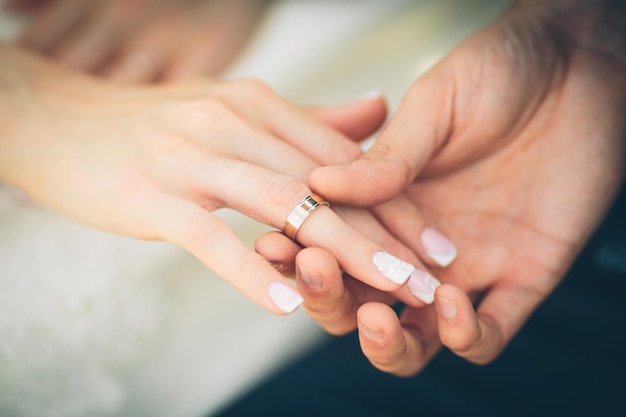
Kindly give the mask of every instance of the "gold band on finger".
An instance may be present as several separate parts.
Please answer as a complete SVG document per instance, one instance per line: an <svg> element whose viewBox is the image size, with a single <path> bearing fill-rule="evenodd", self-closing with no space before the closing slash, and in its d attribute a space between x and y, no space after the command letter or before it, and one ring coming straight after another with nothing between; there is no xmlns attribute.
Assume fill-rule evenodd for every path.
<svg viewBox="0 0 626 417"><path fill-rule="evenodd" d="M311 194L303 199L291 212L286 219L284 227L284 234L295 242L296 240L296 234L308 216L317 208L322 205L329 207L329 203L324 200L319 196L315 194Z"/></svg>

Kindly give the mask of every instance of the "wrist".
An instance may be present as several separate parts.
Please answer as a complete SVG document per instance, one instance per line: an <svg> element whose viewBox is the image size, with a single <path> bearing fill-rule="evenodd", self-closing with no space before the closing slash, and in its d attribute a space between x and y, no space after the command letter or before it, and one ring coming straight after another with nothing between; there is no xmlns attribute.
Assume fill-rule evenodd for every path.
<svg viewBox="0 0 626 417"><path fill-rule="evenodd" d="M14 157L21 154L23 149L28 149L34 139L46 135L45 128L41 128L42 124L48 123L56 117L50 111L58 106L51 102L55 98L53 89L65 89L62 74L67 70L58 70L36 55L7 44L0 44L0 181L11 183L14 178L12 174L17 166Z"/></svg>

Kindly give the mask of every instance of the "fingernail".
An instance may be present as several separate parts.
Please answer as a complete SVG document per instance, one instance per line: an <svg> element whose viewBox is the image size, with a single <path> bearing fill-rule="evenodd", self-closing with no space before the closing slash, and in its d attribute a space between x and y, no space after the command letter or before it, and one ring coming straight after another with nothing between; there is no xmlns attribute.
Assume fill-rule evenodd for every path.
<svg viewBox="0 0 626 417"><path fill-rule="evenodd" d="M428 304L434 303L434 290L442 284L434 277L425 271L416 269L411 275L407 285L412 294L413 294L418 298Z"/></svg>
<svg viewBox="0 0 626 417"><path fill-rule="evenodd" d="M362 333L369 339L373 341L378 342L382 340L384 335L384 334L381 330L371 326L367 324L362 321L359 321L359 328Z"/></svg>
<svg viewBox="0 0 626 417"><path fill-rule="evenodd" d="M381 274L386 278L397 284L404 284L415 270L415 267L385 252L376 252L373 256L373 263Z"/></svg>
<svg viewBox="0 0 626 417"><path fill-rule="evenodd" d="M372 90L364 94L360 97L360 100L365 101L369 100L373 100L381 98L383 95L381 91L381 90L376 89L378 90Z"/></svg>
<svg viewBox="0 0 626 417"><path fill-rule="evenodd" d="M302 282L308 287L314 289L318 289L322 288L322 282L317 276L309 274L305 271L299 268L298 269L299 276Z"/></svg>
<svg viewBox="0 0 626 417"><path fill-rule="evenodd" d="M445 319L451 319L455 317L457 313L457 305L455 301L440 297L436 297L436 304L440 315Z"/></svg>
<svg viewBox="0 0 626 417"><path fill-rule="evenodd" d="M457 255L457 251L455 247L444 235L432 228L428 227L421 232L421 241L429 257L435 261L440 267L445 267L451 264Z"/></svg>
<svg viewBox="0 0 626 417"><path fill-rule="evenodd" d="M268 293L270 298L278 308L287 313L291 313L297 309L303 302L303 298L291 287L280 282L276 281L270 284L268 288Z"/></svg>

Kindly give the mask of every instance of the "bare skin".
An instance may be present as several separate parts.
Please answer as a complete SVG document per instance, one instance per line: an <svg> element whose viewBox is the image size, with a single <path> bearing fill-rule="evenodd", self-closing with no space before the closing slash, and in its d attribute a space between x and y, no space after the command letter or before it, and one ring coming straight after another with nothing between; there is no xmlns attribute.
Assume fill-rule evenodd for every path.
<svg viewBox="0 0 626 417"><path fill-rule="evenodd" d="M311 188L336 204L368 206L389 231L417 254L424 251L420 235L425 225L433 225L452 241L458 249L458 257L448 268L433 267L433 272L444 284L435 291L435 308L404 308L399 318L385 302L373 301L374 291L343 275L330 255L313 247L301 250L295 259L298 273L308 277L297 281L309 312L331 333L342 333L358 327L362 351L378 369L402 376L418 373L443 345L470 362L487 363L495 359L540 303L554 290L607 210L624 178L626 122L624 28L617 26L615 36L600 38L606 19L618 21L623 8L611 11L609 2L596 3L575 0L561 3L521 2L497 22L460 45L431 70L415 82L373 148L351 164L314 170L309 179ZM256 243L260 253L271 252L273 247L286 244L280 235L265 235ZM293 252L285 251L284 262L294 261ZM306 285L313 275L317 286Z"/></svg>
<svg viewBox="0 0 626 417"><path fill-rule="evenodd" d="M7 9L26 17L26 26L19 40L19 45L44 54L75 69L105 76L110 79L122 82L141 83L170 81L203 75L217 75L233 63L246 46L271 2L267 0L86 0L43 0L31 2L13 1L6 4Z"/></svg>
<svg viewBox="0 0 626 417"><path fill-rule="evenodd" d="M270 88L255 80L224 82L213 79L198 79L158 86L119 86L72 71L11 46L0 46L0 181L23 191L33 201L95 228L140 239L167 241L184 248L254 301L275 314L291 313L301 302L295 287L268 262L244 244L213 211L228 207L282 231L287 214L311 191L305 184L306 175L319 166L318 158L332 147L335 162L357 157L361 151L342 131L358 140L374 132L385 118L385 102L380 98L361 100L334 108L300 108L278 97ZM371 260L374 252L389 251L420 267L419 259L388 233L370 213L364 210L349 210L346 218L359 218L360 232L329 209L321 206L310 217L298 233L299 242L324 248L339 258L343 269L384 291L391 291L411 305L424 305L401 284L383 276Z"/></svg>

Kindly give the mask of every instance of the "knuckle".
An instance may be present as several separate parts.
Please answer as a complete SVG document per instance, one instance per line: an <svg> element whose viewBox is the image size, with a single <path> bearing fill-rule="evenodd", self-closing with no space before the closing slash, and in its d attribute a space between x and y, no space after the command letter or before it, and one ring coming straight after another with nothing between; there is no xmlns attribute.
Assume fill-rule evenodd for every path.
<svg viewBox="0 0 626 417"><path fill-rule="evenodd" d="M374 157L375 159L379 159L383 161L388 161L393 168L394 175L395 175L403 180L405 184L410 183L413 177L413 171L409 162L400 156L394 146L384 141L379 141L368 153L368 157Z"/></svg>
<svg viewBox="0 0 626 417"><path fill-rule="evenodd" d="M182 239L186 244L189 247L196 250L206 248L211 242L215 241L220 242L222 235L227 231L227 224L207 213L205 214L198 215L187 222L183 231Z"/></svg>
<svg viewBox="0 0 626 417"><path fill-rule="evenodd" d="M347 228L345 232L339 236L337 241L338 245L337 248L357 248L362 246L362 241L364 238L362 234L356 230L352 228Z"/></svg>
<svg viewBox="0 0 626 417"><path fill-rule="evenodd" d="M236 115L232 108L222 101L209 98L204 98L204 99L193 101L190 109L185 109L187 116L187 118L192 124L204 126L209 124L213 124L217 122L223 123L236 118Z"/></svg>
<svg viewBox="0 0 626 417"><path fill-rule="evenodd" d="M394 157L395 151L391 145L384 141L379 141L371 149L369 153L373 154L382 159L390 159Z"/></svg>
<svg viewBox="0 0 626 417"><path fill-rule="evenodd" d="M237 264L232 266L232 281L236 282L236 286L242 288L246 287L256 275L256 272L263 269L261 264L266 261L254 252L250 252L239 258Z"/></svg>
<svg viewBox="0 0 626 417"><path fill-rule="evenodd" d="M307 189L303 183L296 179L283 174L276 174L265 179L261 189L266 190L266 195L269 200L268 203L272 206L281 207L292 206L294 199L305 194Z"/></svg>

